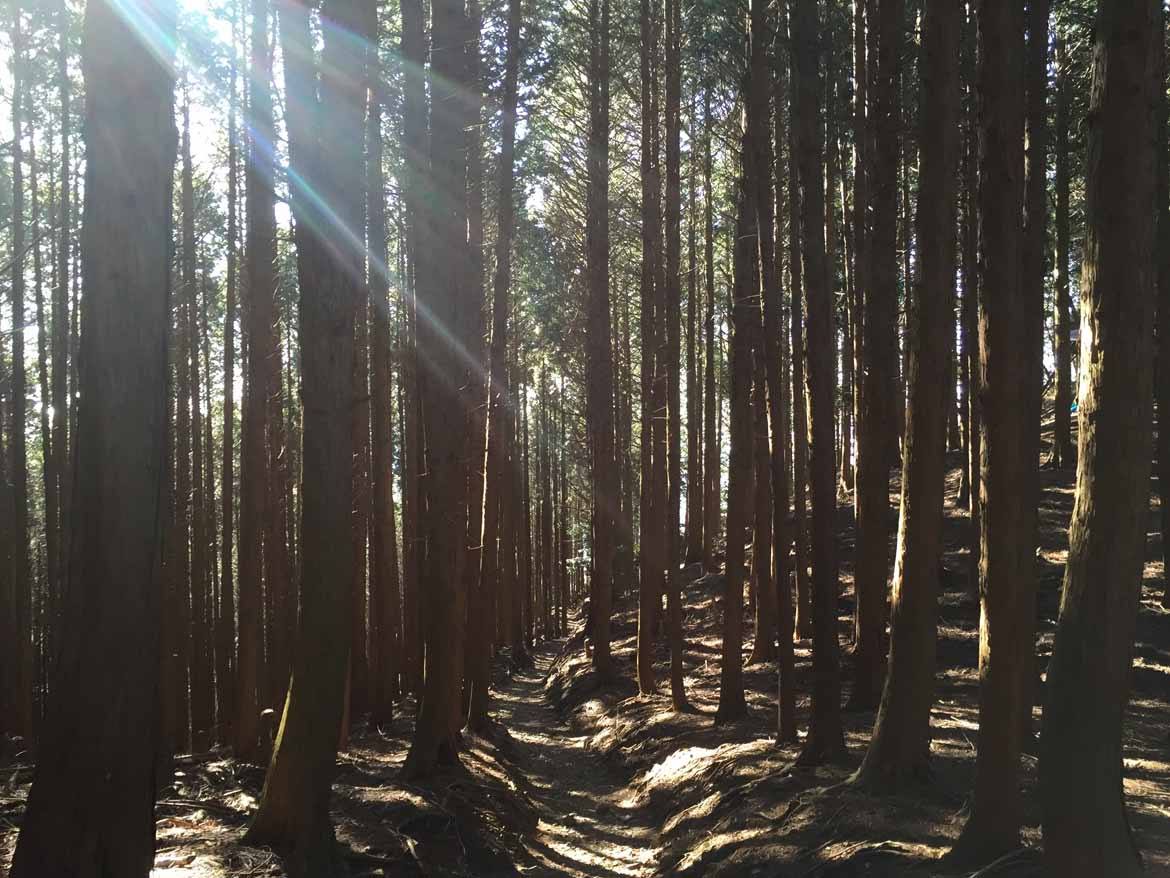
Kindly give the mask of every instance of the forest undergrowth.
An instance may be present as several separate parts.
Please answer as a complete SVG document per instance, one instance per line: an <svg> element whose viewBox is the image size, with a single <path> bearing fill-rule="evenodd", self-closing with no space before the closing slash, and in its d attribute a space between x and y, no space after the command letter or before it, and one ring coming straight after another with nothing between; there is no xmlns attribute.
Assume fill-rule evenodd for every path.
<svg viewBox="0 0 1170 878"><path fill-rule="evenodd" d="M716 726L719 672L721 576L707 574L684 588L688 712L673 712L665 684L657 696L640 698L633 683L637 617L636 594L618 592L612 631L617 682L600 687L585 653L585 629L579 614L570 638L546 641L534 650L532 668L514 668L504 655L497 664L494 729L485 737L465 735L461 761L424 784L405 783L400 775L414 718L409 703L389 728L358 733L338 758L333 817L353 876L763 876L821 878L829 876L972 875L939 862L962 828L966 798L973 783L978 704L978 603L966 575L969 517L956 504L959 473L954 459L947 483L935 703L932 714L931 777L919 786L878 796L846 784L864 754L874 719L874 712L845 712L848 759L837 766L797 767L798 743L778 745L775 739L776 668L762 662L745 667L748 719ZM276 855L239 842L258 800L264 771L216 753L178 757L172 785L160 793L155 878L284 875ZM1124 749L1125 793L1133 829L1149 875L1170 875L1170 744L1165 718L1170 712L1170 616L1157 599L1163 575L1153 504ZM1037 607L1039 672L1047 664L1058 605L1073 495L1073 473L1048 469L1042 472ZM1037 760L1034 741L1024 754L1025 847L974 875L1039 875L1040 816L1035 794ZM8 753L0 773L0 876L10 860L32 770L19 753ZM838 633L845 648L842 678L849 680L852 568L843 567ZM797 645L798 715L804 728L811 671L809 643ZM838 531L844 558L852 558L852 510L841 508ZM655 661L656 678L666 681L670 658L662 637ZM750 602L746 609L745 663L754 635Z"/></svg>

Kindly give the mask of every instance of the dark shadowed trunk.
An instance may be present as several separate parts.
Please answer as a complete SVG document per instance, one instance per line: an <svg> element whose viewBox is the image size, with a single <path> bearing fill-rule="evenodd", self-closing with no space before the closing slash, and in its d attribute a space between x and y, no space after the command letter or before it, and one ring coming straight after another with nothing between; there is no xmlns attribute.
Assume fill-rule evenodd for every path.
<svg viewBox="0 0 1170 878"><path fill-rule="evenodd" d="M982 502L979 588L981 603L980 660L980 718L975 788L970 815L955 848L956 855L986 862L1018 846L1022 808L1019 779L1023 657L1025 613L1031 615L1035 563L1030 548L1035 509L1025 486L1037 462L1027 454L1030 359L1029 302L1021 282L1024 145L1024 97L1020 88L1024 51L1024 15L1020 5L983 4L978 10L979 182L979 314L982 453L980 471Z"/></svg>
<svg viewBox="0 0 1170 878"><path fill-rule="evenodd" d="M65 607L63 646L41 751L11 870L19 878L73 878L82 874L147 878L154 860L155 755L161 744L158 717L160 591L170 274L172 186L176 147L173 89L174 3L157 3L149 10L149 24L161 40L147 47L139 34L110 4L95 1L86 7L83 65L86 82L86 175L80 263L86 292L79 389L77 527Z"/></svg>
<svg viewBox="0 0 1170 878"><path fill-rule="evenodd" d="M1144 872L1125 809L1122 779L1122 727L1127 701L1147 530L1151 431L1152 328L1155 272L1154 253L1155 213L1165 216L1164 204L1151 204L1157 190L1154 145L1163 139L1153 129L1165 99L1163 11L1157 0L1102 0L1097 9L1089 115L1085 252L1081 285L1084 364L1081 370L1077 486L1064 588L1048 677L1039 766L1045 861L1050 874L1073 876L1136 876Z"/></svg>
<svg viewBox="0 0 1170 878"><path fill-rule="evenodd" d="M901 512L893 589L889 667L871 743L855 780L882 790L929 777L930 711L933 700L944 475L945 427L943 404L947 396L938 379L948 355L947 332L953 336L952 312L955 248L955 204L958 151L958 38L961 9L949 0L931 0L925 7L921 63L920 168L917 214L918 277L911 303L909 393L902 473Z"/></svg>
<svg viewBox="0 0 1170 878"><path fill-rule="evenodd" d="M793 21L794 84L793 117L801 208L801 253L803 260L804 297L808 315L808 378L810 456L809 467L812 505L811 557L812 567L813 685L809 733L799 758L806 764L838 760L846 753L841 723L839 653L836 612L839 589L836 532L836 475L833 420L835 376L832 303L825 266L823 135L820 120L819 64L817 35L819 26L816 0L796 0Z"/></svg>

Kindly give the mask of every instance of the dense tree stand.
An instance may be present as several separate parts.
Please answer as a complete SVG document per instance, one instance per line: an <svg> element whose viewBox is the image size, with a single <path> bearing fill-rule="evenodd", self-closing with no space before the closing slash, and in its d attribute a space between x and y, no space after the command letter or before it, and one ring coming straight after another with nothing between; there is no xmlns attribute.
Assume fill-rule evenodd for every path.
<svg viewBox="0 0 1170 878"><path fill-rule="evenodd" d="M218 873L543 875L894 874L1044 865L1055 878L1093 878L1170 870L1166 736L1170 533L1170 161L1164 0L636 0L216 0L44 0L8 3L0 16L0 776L0 868L20 878L115 878Z"/></svg>

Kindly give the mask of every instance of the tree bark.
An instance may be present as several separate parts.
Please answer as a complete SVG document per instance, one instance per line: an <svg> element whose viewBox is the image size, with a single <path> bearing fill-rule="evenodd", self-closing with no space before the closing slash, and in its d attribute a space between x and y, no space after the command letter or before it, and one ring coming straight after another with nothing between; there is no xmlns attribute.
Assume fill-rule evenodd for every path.
<svg viewBox="0 0 1170 878"><path fill-rule="evenodd" d="M1055 132L1055 252L1054 281L1055 295L1054 334L1055 382L1053 464L1061 469L1075 466L1075 453L1071 433L1071 408L1073 400L1072 369L1072 305L1070 297L1070 149L1069 145L1070 105L1069 60L1063 40L1058 37L1055 50L1056 91Z"/></svg>
<svg viewBox="0 0 1170 878"><path fill-rule="evenodd" d="M901 509L893 588L890 662L872 740L854 782L885 790L929 777L930 713L933 700L945 459L945 390L937 379L947 359L954 281L956 172L958 156L958 40L961 9L950 0L927 0L924 11L921 80L919 195L917 211L918 271L911 312L909 394L902 478Z"/></svg>
<svg viewBox="0 0 1170 878"><path fill-rule="evenodd" d="M981 603L980 646L980 717L975 789L970 816L954 849L956 857L988 861L1018 846L1022 807L1019 778L1023 656L1025 618L1031 615L1035 570L1030 537L1034 522L1033 496L1024 489L1037 462L1029 455L1030 302L1022 283L1021 264L1023 240L1024 99L1020 88L1024 51L1024 14L1019 5L982 3L977 14L980 53L978 61L979 129L980 298L979 309L982 454L980 471L982 502L979 584Z"/></svg>
<svg viewBox="0 0 1170 878"><path fill-rule="evenodd" d="M390 282L382 149L383 73L380 60L380 33L376 7L371 4L365 25L368 44L366 147L366 200L367 276L370 287L372 323L371 347L372 367L371 399L373 459L370 608L370 705L374 722L384 725L391 720L393 703L398 696L397 676L400 666L400 610L398 558L393 489L392 353L391 349Z"/></svg>
<svg viewBox="0 0 1170 878"><path fill-rule="evenodd" d="M1149 492L1155 215L1165 218L1164 202L1150 204L1157 187L1154 146L1159 139L1154 120L1165 126L1164 26L1162 6L1152 0L1104 0L1097 8L1087 151L1085 256L1082 273L1082 313L1084 365L1081 371L1077 489L1070 533L1070 550L1048 679L1042 731L1039 775L1046 866L1054 875L1142 875L1142 866L1126 814L1122 784L1122 723L1128 699L1132 646L1141 591Z"/></svg>
<svg viewBox="0 0 1170 878"><path fill-rule="evenodd" d="M752 406L751 402L753 337L758 335L759 312L757 247L749 232L753 205L745 177L740 175L737 196L737 215L734 240L734 294L731 317L732 321L729 437L730 441L726 562L722 600L722 635L719 700L715 723L735 721L747 715L743 683L742 629L743 615L745 513L751 501L753 454ZM744 154L749 146L746 130L741 141Z"/></svg>
<svg viewBox="0 0 1170 878"><path fill-rule="evenodd" d="M405 769L409 776L420 777L456 760L460 715L460 677L462 673L466 599L462 573L466 558L466 405L459 388L465 387L467 363L457 355L458 344L471 351L477 347L471 336L479 303L474 291L467 288L466 188L466 109L460 109L458 96L468 87L465 50L478 51L478 40L467 46L464 7L458 0L437 0L432 5L432 102L439 110L432 114L429 139L430 183L435 191L459 194L429 205L426 216L429 241L420 245L420 294L428 316L417 324L419 398L426 440L425 513L421 518L420 609L427 655L421 707Z"/></svg>
<svg viewBox="0 0 1170 878"><path fill-rule="evenodd" d="M218 741L233 741L235 697L235 643L236 637L235 614L234 538L235 484L234 451L235 419L235 329L238 274L238 200L237 57L238 41L237 25L243 5L236 0L232 8L232 44L228 131L228 169L227 269L223 334L223 399L221 512L222 542L219 611L216 633L217 667Z"/></svg>
<svg viewBox="0 0 1170 878"><path fill-rule="evenodd" d="M349 596L335 584L352 582L354 559L350 547L352 439L349 416L354 405L353 364L355 314L362 296L362 249L345 241L345 231L362 228L363 91L353 85L362 82L363 50L348 34L360 32L362 11L356 3L330 1L322 9L323 46L320 81L316 85L308 6L297 1L282 8L280 29L288 94L303 96L289 105L288 124L291 163L296 181L292 193L299 291L301 384L304 409L303 446L301 612L292 679L261 802L246 839L278 850L291 877L333 874L341 865L328 813L342 711L352 610ZM326 212L307 193L320 192Z"/></svg>
<svg viewBox="0 0 1170 878"><path fill-rule="evenodd" d="M86 7L83 65L86 82L86 177L81 266L86 291L80 391L77 502L76 560L69 569L62 647L45 734L11 871L18 878L55 878L104 874L146 878L154 862L155 755L161 743L158 709L161 528L164 466L173 170L176 156L173 55L176 16L174 3L155 4L149 12L150 30L136 30L107 2L93 2ZM158 44L145 45L141 33L158 34Z"/></svg>
<svg viewBox="0 0 1170 878"><path fill-rule="evenodd" d="M809 733L799 758L807 765L843 758L845 749L840 713L840 677L836 611L839 589L835 527L836 509L836 471L834 453L834 375L832 303L825 270L823 137L820 125L819 63L817 34L819 25L816 0L795 0L793 27L794 85L793 110L798 177L801 202L801 236L805 301L808 315L808 382L810 457L809 466L812 504L812 576L813 674L812 703Z"/></svg>
<svg viewBox="0 0 1170 878"><path fill-rule="evenodd" d="M665 586L667 590L671 696L673 709L682 711L687 705L683 682L682 586L679 564L681 559L680 536L681 476L682 472L680 362L681 282L681 194L680 127L681 105L681 0L665 0L665 62L666 194L665 209L666 263L665 310L666 362L668 425L667 477L665 557Z"/></svg>
<svg viewBox="0 0 1170 878"><path fill-rule="evenodd" d="M661 580L663 528L659 527L661 507L657 505L656 477L658 445L654 426L656 401L658 336L658 278L656 250L661 222L658 206L659 181L657 176L654 132L657 113L652 97L656 72L656 33L650 0L640 0L640 96L641 118L640 162L641 180L641 236L640 315L642 342L641 347L641 461L639 565L639 605L636 662L636 674L640 694L649 694L655 690L653 667L654 638Z"/></svg>
<svg viewBox="0 0 1170 878"><path fill-rule="evenodd" d="M421 502L420 478L424 464L422 444L423 434L420 418L417 297L419 279L422 274L422 240L424 232L425 186L424 176L427 128L427 117L424 66L425 54L424 9L422 0L405 0L401 3L402 27L400 51L403 62L402 138L404 162L402 184L408 257L408 279L403 289L406 341L402 365L404 390L403 433L403 625L402 672L405 689L419 693L423 671L422 660L420 568L421 538L420 530Z"/></svg>
<svg viewBox="0 0 1170 878"><path fill-rule="evenodd" d="M876 20L869 21L871 46L876 44L876 75L872 90L873 116L869 123L869 135L873 150L869 194L873 220L868 266L869 282L862 294L865 363L858 430L856 510L854 681L849 703L853 709L866 710L876 707L881 697L885 658L883 643L886 628L889 563L889 474L897 454L897 424L895 418L899 406L897 322L898 312L898 274L896 242L900 111L898 97L904 0L879 0Z"/></svg>
<svg viewBox="0 0 1170 878"><path fill-rule="evenodd" d="M715 323L715 272L713 206L714 200L713 183L711 89L708 85L704 90L703 138L705 278L706 298L704 329L706 347L704 361L704 429L705 439L704 456L703 552L704 568L710 572L716 572L715 547L720 525L722 454L717 424L716 364L719 353Z"/></svg>
<svg viewBox="0 0 1170 878"><path fill-rule="evenodd" d="M267 448L269 378L265 361L271 351L276 282L274 267L276 254L272 156L268 150L274 128L271 95L271 55L268 36L268 3L264 0L251 0L253 21L250 42L249 140L245 175L246 199L246 281L247 393L243 405L238 604L238 632L234 753L239 760L254 761L260 756L260 711L263 670L262 641L263 527L269 492L269 472Z"/></svg>
<svg viewBox="0 0 1170 878"><path fill-rule="evenodd" d="M796 39L794 22L790 30L788 63L792 92L790 99L792 110L787 132L788 148L790 291L790 310L791 378L793 419L793 478L794 536L796 571L796 601L795 624L796 636L802 639L812 636L812 594L809 576L808 485L809 474L808 399L805 378L806 369L804 308L802 300L805 275L801 244L802 228L802 205L799 178L798 120L797 113Z"/></svg>
<svg viewBox="0 0 1170 878"><path fill-rule="evenodd" d="M22 12L18 6L14 11L11 28L13 88L11 110L14 135L12 146L12 250L10 294L12 321L12 375L8 417L8 457L12 510L12 533L10 582L13 596L15 658L11 692L15 720L12 730L29 742L33 735L33 595L29 553L28 475L26 444L27 392L24 346L25 312L25 257L23 124L24 102L24 37L21 24Z"/></svg>

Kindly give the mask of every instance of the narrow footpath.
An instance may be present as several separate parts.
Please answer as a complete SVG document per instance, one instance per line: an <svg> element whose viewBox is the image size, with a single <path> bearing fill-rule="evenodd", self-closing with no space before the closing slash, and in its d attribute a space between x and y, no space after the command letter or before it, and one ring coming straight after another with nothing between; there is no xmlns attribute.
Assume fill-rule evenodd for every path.
<svg viewBox="0 0 1170 878"><path fill-rule="evenodd" d="M658 829L650 824L645 810L627 800L628 792L625 779L601 756L586 749L584 736L575 736L544 696L543 680L565 641L556 640L543 643L534 654L535 667L515 675L510 685L493 692L495 713L514 741L514 765L524 778L523 789L538 808L541 820L525 845L536 863L521 871L528 875L602 878L606 876L649 876L655 871Z"/></svg>

